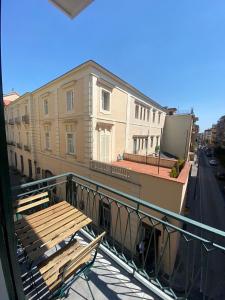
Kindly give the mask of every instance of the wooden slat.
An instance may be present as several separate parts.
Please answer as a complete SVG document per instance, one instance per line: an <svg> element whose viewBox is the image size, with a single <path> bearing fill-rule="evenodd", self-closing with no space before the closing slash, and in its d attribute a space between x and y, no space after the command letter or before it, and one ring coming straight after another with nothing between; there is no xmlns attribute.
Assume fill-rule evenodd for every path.
<svg viewBox="0 0 225 300"><path fill-rule="evenodd" d="M36 235L36 239L32 244L28 244L25 248L26 252L28 253L32 251L32 250L40 247L43 245L44 245L50 241L51 241L64 232L78 225L82 222L83 222L88 218L84 215L81 215L80 217L75 220L70 221L70 222L62 227L61 227L45 236L40 239Z"/></svg>
<svg viewBox="0 0 225 300"><path fill-rule="evenodd" d="M50 286L57 281L58 278L60 273L60 269L66 266L64 272L64 276L68 276L69 275L76 269L78 269L82 261L82 263L87 262L90 258L91 252L95 249L96 249L101 240L105 234L105 232L104 232L89 244L78 249L72 252L71 253L70 255L66 256L61 255L62 259L58 261L56 265L54 266L47 272L42 276L47 286Z"/></svg>
<svg viewBox="0 0 225 300"><path fill-rule="evenodd" d="M20 199L16 200L16 204L15 202L14 207L16 207L22 204L33 201L34 200L48 196L48 192L45 192L38 194L22 199Z"/></svg>
<svg viewBox="0 0 225 300"><path fill-rule="evenodd" d="M66 273L64 277L64 280L67 280L69 278L79 269L86 263L91 260L91 255L87 255L83 260L81 260L68 271ZM59 278L58 279L51 283L51 285L48 285L48 282L44 282L47 284L50 291L54 291L56 288L62 284L62 280L63 279Z"/></svg>
<svg viewBox="0 0 225 300"><path fill-rule="evenodd" d="M71 241L63 247L58 250L46 259L38 264L37 267L38 268L40 273L43 274L46 272L55 265L55 263L61 259L61 255L65 256L66 255L71 252L71 248L73 248L78 249L76 248L81 246L80 245L77 241L78 240L75 240Z"/></svg>
<svg viewBox="0 0 225 300"><path fill-rule="evenodd" d="M65 201L63 201L56 204L50 206L34 213L32 214L27 216L23 216L23 218L15 222L15 228L18 229L22 228L24 226L24 222L25 222L38 219L42 216L46 215L52 211L56 211L62 209L59 207L62 207L66 205L66 203L68 207L70 204Z"/></svg>
<svg viewBox="0 0 225 300"><path fill-rule="evenodd" d="M43 246L43 247L36 249L28 254L29 258L32 260L34 260L44 254L45 252L53 247L74 233L78 231L83 227L91 223L92 221L91 219L87 218L82 222L74 227L64 232L56 238Z"/></svg>
<svg viewBox="0 0 225 300"><path fill-rule="evenodd" d="M20 240L24 247L36 241L53 232L56 232L57 230L57 229L61 228L67 224L73 221L79 217L83 215L79 210L68 217L66 218L64 218L60 221L52 220L52 224L51 222L48 223L51 223L48 227L41 231L37 233L37 231L36 230L32 230L28 232L21 237L20 236Z"/></svg>
<svg viewBox="0 0 225 300"><path fill-rule="evenodd" d="M45 203L49 202L49 198L45 198L41 200L40 200L24 206L17 208L15 210L16 213L22 212L36 206L38 206Z"/></svg>
<svg viewBox="0 0 225 300"><path fill-rule="evenodd" d="M48 223L52 220L57 220L57 221L61 218L68 216L68 214L70 215L73 211L74 208L70 206L68 206L63 209L59 210L55 213L51 214L49 213L48 217L44 217L39 219L40 220L33 221L29 221L26 223L25 221L23 228L16 230L17 235L21 238L21 235L25 234L31 230L36 230L36 228L38 233L38 227L42 226L47 223ZM45 227L46 226L42 227L45 228ZM39 232L41 230L40 228Z"/></svg>

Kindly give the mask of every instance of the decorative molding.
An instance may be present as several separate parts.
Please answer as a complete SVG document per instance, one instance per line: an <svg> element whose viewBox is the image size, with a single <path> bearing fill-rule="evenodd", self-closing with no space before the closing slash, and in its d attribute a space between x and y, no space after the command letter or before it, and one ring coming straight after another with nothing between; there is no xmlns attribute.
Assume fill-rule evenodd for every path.
<svg viewBox="0 0 225 300"><path fill-rule="evenodd" d="M48 92L46 92L40 95L40 98L44 98L48 97L51 93L49 90Z"/></svg>
<svg viewBox="0 0 225 300"><path fill-rule="evenodd" d="M72 80L72 81L66 83L62 85L61 86L62 89L65 89L70 87L76 83L76 80Z"/></svg>
<svg viewBox="0 0 225 300"><path fill-rule="evenodd" d="M112 91L113 89L114 87L115 89L115 85L109 82L102 78L98 78L97 81L97 85L102 86L104 86Z"/></svg>

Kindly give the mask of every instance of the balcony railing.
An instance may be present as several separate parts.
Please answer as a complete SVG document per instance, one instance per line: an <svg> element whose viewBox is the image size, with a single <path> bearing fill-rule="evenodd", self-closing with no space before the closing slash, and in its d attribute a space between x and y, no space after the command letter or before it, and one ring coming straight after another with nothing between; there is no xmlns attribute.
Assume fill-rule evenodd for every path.
<svg viewBox="0 0 225 300"><path fill-rule="evenodd" d="M15 123L18 125L22 124L21 123L21 117L16 117L15 119Z"/></svg>
<svg viewBox="0 0 225 300"><path fill-rule="evenodd" d="M9 123L10 125L14 125L14 119L12 117L10 120L9 118Z"/></svg>
<svg viewBox="0 0 225 300"><path fill-rule="evenodd" d="M22 118L22 122L25 124L29 124L29 115L23 115Z"/></svg>
<svg viewBox="0 0 225 300"><path fill-rule="evenodd" d="M170 211L91 180L87 178L71 173L61 175L25 184L13 189L13 194L20 200L30 195L34 195L47 190L52 204L64 199L82 211L94 221L85 228L86 232L95 237L99 231L107 230L107 234L103 244L103 251L120 261L129 269L133 276L158 288L168 297L175 299L204 299L208 297L212 300L219 289L225 289L224 281L225 265L225 232L205 225Z"/></svg>
<svg viewBox="0 0 225 300"><path fill-rule="evenodd" d="M30 152L31 151L30 146L26 145L24 145L24 150Z"/></svg>
<svg viewBox="0 0 225 300"><path fill-rule="evenodd" d="M127 179L130 177L129 170L125 168L111 165L111 164L98 161L93 160L91 161L90 162L90 169L110 175L116 177Z"/></svg>
<svg viewBox="0 0 225 300"><path fill-rule="evenodd" d="M17 148L22 149L22 144L21 143L17 143Z"/></svg>

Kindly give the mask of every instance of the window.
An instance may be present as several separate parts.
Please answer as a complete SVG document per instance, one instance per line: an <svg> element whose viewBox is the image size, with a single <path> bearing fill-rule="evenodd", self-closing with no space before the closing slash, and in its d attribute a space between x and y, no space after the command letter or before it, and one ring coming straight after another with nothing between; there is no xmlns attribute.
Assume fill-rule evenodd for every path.
<svg viewBox="0 0 225 300"><path fill-rule="evenodd" d="M72 90L66 92L67 106L67 112L72 111L73 111L74 107L74 94Z"/></svg>
<svg viewBox="0 0 225 300"><path fill-rule="evenodd" d="M155 122L155 118L156 112L157 111L153 110L153 122Z"/></svg>
<svg viewBox="0 0 225 300"><path fill-rule="evenodd" d="M25 107L25 115L28 115L28 108L26 104Z"/></svg>
<svg viewBox="0 0 225 300"><path fill-rule="evenodd" d="M69 154L73 154L75 153L74 140L74 134L70 133L67 133L67 153Z"/></svg>
<svg viewBox="0 0 225 300"><path fill-rule="evenodd" d="M19 131L18 133L18 143L20 144L21 139L21 135Z"/></svg>
<svg viewBox="0 0 225 300"><path fill-rule="evenodd" d="M48 115L48 101L46 98L44 101L44 114L47 115Z"/></svg>
<svg viewBox="0 0 225 300"><path fill-rule="evenodd" d="M157 136L156 139L156 146L160 145L159 144L159 136Z"/></svg>
<svg viewBox="0 0 225 300"><path fill-rule="evenodd" d="M145 141L145 149L148 149L148 138L146 138Z"/></svg>
<svg viewBox="0 0 225 300"><path fill-rule="evenodd" d="M143 110L144 112L143 116L143 120L145 120L146 109L144 108Z"/></svg>
<svg viewBox="0 0 225 300"><path fill-rule="evenodd" d="M48 130L46 133L45 131L45 146L48 151L50 148L50 134Z"/></svg>
<svg viewBox="0 0 225 300"><path fill-rule="evenodd" d="M143 107L141 107L140 116L140 120L142 120Z"/></svg>
<svg viewBox="0 0 225 300"><path fill-rule="evenodd" d="M100 220L100 226L105 229L109 231L110 231L111 217L111 212L110 205L106 203L101 200L99 208L100 212L99 213L100 217L99 222Z"/></svg>
<svg viewBox="0 0 225 300"><path fill-rule="evenodd" d="M136 105L135 108L135 118L138 119L139 115L139 105Z"/></svg>
<svg viewBox="0 0 225 300"><path fill-rule="evenodd" d="M142 149L144 149L144 139L142 137L141 141L142 139Z"/></svg>
<svg viewBox="0 0 225 300"><path fill-rule="evenodd" d="M102 102L102 106L101 107L103 111L105 111L109 112L110 110L110 93L105 90L102 90L102 96L101 94L102 98L101 96L102 100L101 98Z"/></svg>
<svg viewBox="0 0 225 300"><path fill-rule="evenodd" d="M102 131L100 134L100 161L105 162L110 162L110 132L108 131Z"/></svg>
<svg viewBox="0 0 225 300"><path fill-rule="evenodd" d="M153 147L153 143L154 137L152 135L151 139L151 143L150 146Z"/></svg>
<svg viewBox="0 0 225 300"><path fill-rule="evenodd" d="M158 113L158 125L160 123L161 115L161 113Z"/></svg>
<svg viewBox="0 0 225 300"><path fill-rule="evenodd" d="M134 154L137 154L137 140L138 139L134 138L133 143L133 150Z"/></svg>
<svg viewBox="0 0 225 300"><path fill-rule="evenodd" d="M147 109L147 120L149 123L150 115L150 111L151 110Z"/></svg>
<svg viewBox="0 0 225 300"><path fill-rule="evenodd" d="M27 146L29 146L30 145L29 132L26 132L26 138Z"/></svg>

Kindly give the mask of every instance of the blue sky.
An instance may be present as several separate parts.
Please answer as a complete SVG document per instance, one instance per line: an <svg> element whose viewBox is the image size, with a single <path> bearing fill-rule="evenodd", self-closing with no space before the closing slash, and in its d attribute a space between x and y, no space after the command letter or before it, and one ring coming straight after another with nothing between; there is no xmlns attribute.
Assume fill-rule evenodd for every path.
<svg viewBox="0 0 225 300"><path fill-rule="evenodd" d="M216 122L221 115L225 113L225 1L197 0L144 0L140 1L128 0L96 0L76 18L72 21L59 11L46 0L4 0L2 11L3 18L2 39L3 88L5 93L13 89L22 94L27 91L31 91L88 59L93 59L143 92L164 106L177 107L181 110L187 110L193 107L195 112L199 117L200 130L203 130Z"/></svg>

